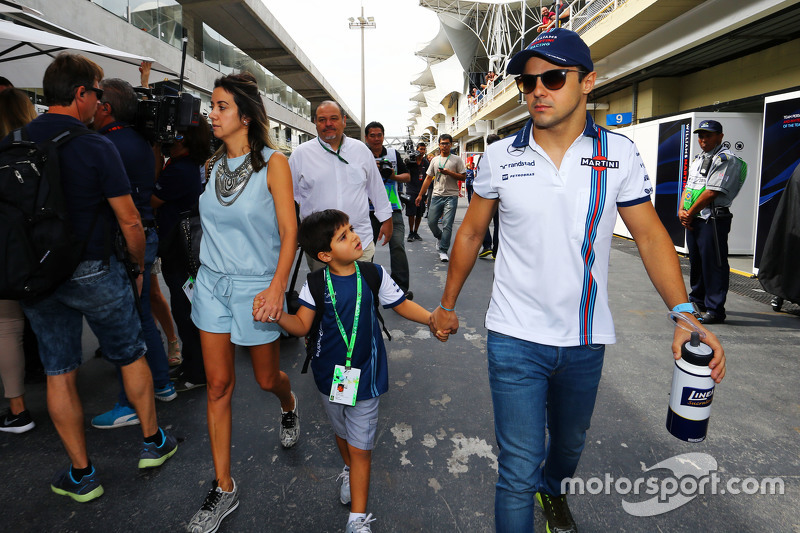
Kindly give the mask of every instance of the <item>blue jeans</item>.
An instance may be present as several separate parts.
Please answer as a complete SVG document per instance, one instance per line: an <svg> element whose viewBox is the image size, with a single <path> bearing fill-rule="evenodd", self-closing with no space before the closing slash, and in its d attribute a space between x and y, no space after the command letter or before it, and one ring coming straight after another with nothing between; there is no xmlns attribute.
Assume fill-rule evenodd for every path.
<svg viewBox="0 0 800 533"><path fill-rule="evenodd" d="M530 342L489 331L487 343L489 376L494 410L495 430L499 451L499 478L496 486L495 507L496 529L498 533L533 531L534 495L538 490L559 496L562 480L573 476L583 449L594 406L604 358L605 345L557 347ZM549 443L545 437L545 427L549 434Z"/></svg>
<svg viewBox="0 0 800 533"><path fill-rule="evenodd" d="M436 238L440 240L439 247L439 252L444 253L448 253L458 201L458 196L433 196L430 203L430 207L428 213L428 224L431 231ZM438 226L438 221L441 216L443 220L441 231Z"/></svg>
<svg viewBox="0 0 800 533"><path fill-rule="evenodd" d="M140 319L142 326L142 330L147 349L146 358L152 374L155 388L162 388L169 383L169 366L161 335L156 326L151 310L149 294L151 282L150 274L157 255L159 240L155 229L146 229L146 243L142 291L140 299L141 307ZM130 406L125 391L121 371L117 369L118 379L120 386L120 390L117 401L122 405Z"/></svg>
<svg viewBox="0 0 800 533"><path fill-rule="evenodd" d="M39 353L46 375L66 374L75 370L82 364L82 354L81 341L84 317L100 344L104 358L117 366L124 366L132 363L145 354L146 349L141 330L140 320L135 305L133 292L123 266L112 256L108 261L88 260L80 262L71 278L58 287L55 292L43 299L35 302L23 301L22 306L38 339Z"/></svg>

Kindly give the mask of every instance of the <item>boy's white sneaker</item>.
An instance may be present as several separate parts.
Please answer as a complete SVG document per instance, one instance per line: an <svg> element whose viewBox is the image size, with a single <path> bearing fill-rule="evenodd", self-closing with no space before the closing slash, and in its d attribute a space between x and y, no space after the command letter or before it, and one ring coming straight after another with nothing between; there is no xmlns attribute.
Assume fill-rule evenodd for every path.
<svg viewBox="0 0 800 533"><path fill-rule="evenodd" d="M346 505L351 502L350 481L350 468L346 465L338 476L337 481L342 480L340 488L340 500L342 504Z"/></svg>
<svg viewBox="0 0 800 533"><path fill-rule="evenodd" d="M345 533L372 533L371 530L370 524L376 520L373 518L371 513L364 517L357 518L352 521L348 522Z"/></svg>

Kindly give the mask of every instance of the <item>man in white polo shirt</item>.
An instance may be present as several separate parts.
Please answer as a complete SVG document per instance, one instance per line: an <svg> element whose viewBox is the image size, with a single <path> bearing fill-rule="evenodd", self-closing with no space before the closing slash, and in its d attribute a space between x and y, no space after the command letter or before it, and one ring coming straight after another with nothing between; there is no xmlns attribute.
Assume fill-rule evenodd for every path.
<svg viewBox="0 0 800 533"><path fill-rule="evenodd" d="M559 28L540 35L529 47L515 55L507 67L508 74L518 74L517 85L525 98L531 118L520 132L490 145L479 165L472 202L456 236L441 304L431 316L431 328L454 333L459 326L454 308L465 279L471 271L493 212L498 208L501 230L491 300L486 317L488 363L499 455L499 479L496 487L495 518L497 532L532 531L535 500L543 507L548 531L571 532L578 531L561 490L562 480L574 476L592 414L602 369L605 344L616 342L607 292L608 264L613 227L618 211L635 239L652 282L668 307L680 312L707 336L704 341L713 348L712 377L718 382L725 376L724 353L719 341L692 316L676 252L651 203L652 186L636 148L630 140L596 126L586 111L586 102L596 80L589 49L576 33ZM676 327L672 348L676 358L690 333ZM549 432L549 445L545 447L545 427Z"/></svg>
<svg viewBox="0 0 800 533"><path fill-rule="evenodd" d="M355 233L360 237L363 249L362 261L371 261L374 255L373 233L369 215L369 200L375 206L374 215L381 224L378 239L384 245L390 240L393 229L392 220L392 208L372 153L363 142L344 136L346 118L340 105L332 101L323 101L316 109L313 118L319 136L302 144L295 149L289 159L293 182L295 200L300 206L300 218L304 218L313 212L329 209L337 209L348 214ZM312 267L323 267L323 263L315 262Z"/></svg>

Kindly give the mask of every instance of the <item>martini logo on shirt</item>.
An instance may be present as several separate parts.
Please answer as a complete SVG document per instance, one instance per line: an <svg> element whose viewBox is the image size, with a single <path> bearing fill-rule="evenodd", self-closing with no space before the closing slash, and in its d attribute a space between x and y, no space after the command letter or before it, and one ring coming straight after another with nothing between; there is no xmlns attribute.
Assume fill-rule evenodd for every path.
<svg viewBox="0 0 800 533"><path fill-rule="evenodd" d="M619 169L619 161L608 160L605 156L595 156L591 158L586 157L581 159L580 165L584 166L588 166L593 167L596 171L601 172L608 168L615 169Z"/></svg>

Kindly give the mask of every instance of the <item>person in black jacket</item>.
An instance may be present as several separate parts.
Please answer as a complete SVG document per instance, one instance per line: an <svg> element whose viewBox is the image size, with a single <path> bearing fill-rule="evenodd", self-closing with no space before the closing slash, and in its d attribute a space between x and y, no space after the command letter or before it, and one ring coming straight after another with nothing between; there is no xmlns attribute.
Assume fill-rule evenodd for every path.
<svg viewBox="0 0 800 533"><path fill-rule="evenodd" d="M156 210L156 219L161 245L159 249L162 260L162 274L169 289L171 310L182 342L183 361L174 377L176 390L180 392L206 385L206 379L198 330L191 319L191 303L182 287L192 275L186 251L179 245L178 226L183 214L195 209L202 190L201 169L209 154L210 140L210 130L205 118L201 117L200 124L176 135L175 143L162 145L160 150L169 158L161 170L151 198L151 204Z"/></svg>

